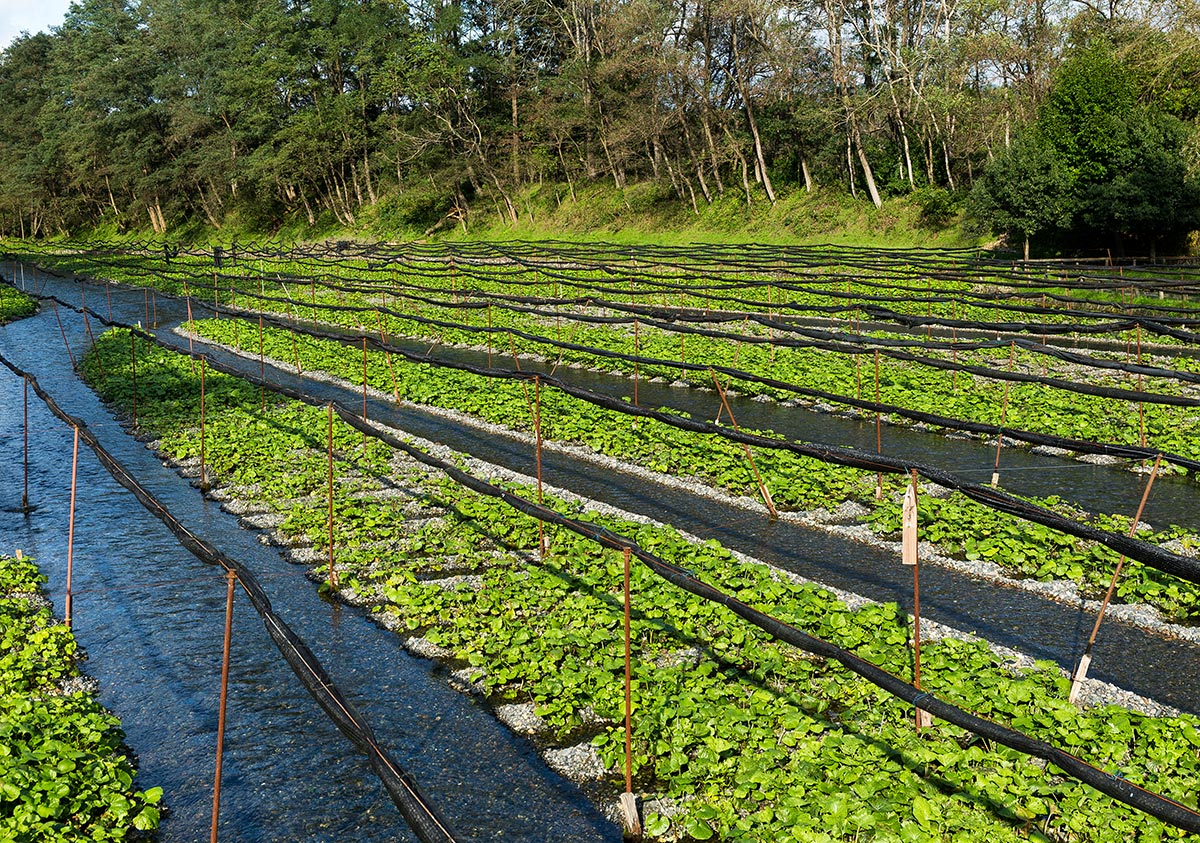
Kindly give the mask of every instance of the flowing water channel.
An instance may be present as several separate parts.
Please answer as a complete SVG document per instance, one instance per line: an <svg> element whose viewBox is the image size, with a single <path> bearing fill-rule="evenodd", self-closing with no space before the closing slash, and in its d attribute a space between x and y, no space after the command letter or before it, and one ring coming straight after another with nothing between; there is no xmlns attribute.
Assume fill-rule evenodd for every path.
<svg viewBox="0 0 1200 843"><path fill-rule="evenodd" d="M128 436L71 370L52 309L0 329L0 353L35 374L66 410L83 418L108 449L193 530L254 570L278 611L303 638L372 726L379 741L419 782L464 840L584 841L620 839L620 831L591 806L577 787L546 768L529 741L514 736L471 698L451 689L435 664L405 654L394 635L378 628L356 609L334 606L320 599L300 568L288 563ZM122 717L129 744L139 757L140 787L163 786L169 811L161 828L162 841L205 840L209 829L225 596L224 577L180 548L170 533L107 474L86 448L81 449L74 552L74 615L76 636L90 656L83 669L101 682L101 702ZM357 755L303 688L276 651L258 617L243 597L236 601L222 795L222 841L374 841L414 839L362 756ZM0 537L5 553L19 548L37 557L60 616L64 591L72 436L30 391L30 500L37 508L27 517L19 511L22 489L22 383L5 370L0 378ZM64 329L76 355L85 348L86 330L77 314L60 311Z"/></svg>
<svg viewBox="0 0 1200 843"><path fill-rule="evenodd" d="M469 839L524 839L510 830L514 822L529 839L602 839L618 833L583 804L574 788L546 772L531 751L460 695L447 689L428 664L405 657L393 639L352 610L335 611L318 599L298 570L287 566L124 434L87 390L74 383L52 310L0 330L0 349L71 397L67 409L100 421L104 442L144 480L200 531L236 558L262 563L264 585L384 738ZM76 603L84 643L95 651L89 669L106 684L104 701L124 716L131 743L143 757L144 785L187 786L197 804L208 798L223 589L220 576L173 549L170 536L93 466L89 489L103 489L81 514L80 529L91 519L93 563L109 593L90 609L82 598ZM371 840L382 825L395 837L399 819L374 782L362 783L364 765L348 759L338 737L275 657L260 627L244 608L237 638L241 651L260 639L258 656L234 650L242 670L231 699L231 729L243 775L246 840L306 837ZM755 513L549 450L542 457L546 482L673 525L821 582L909 608L912 580L889 553ZM922 615L1070 668L1082 650L1094 617L1077 608L934 566L922 567ZM1188 711L1200 712L1200 647L1108 619L1097 643L1091 676ZM1144 481L1128 472L1006 448L1001 462L1004 487L1027 494L1059 493L1094 510L1120 512L1135 508ZM8 511L0 513L0 533L50 561L51 588L61 594L60 560L65 558L65 482L69 482L69 438L42 414L35 501L46 505L27 521ZM371 417L519 472L532 474L535 456L525 441L453 423L442 416L371 399ZM739 423L818 441L874 447L874 424L750 400L733 404ZM983 443L887 426L884 448L982 480L989 478L995 450ZM1195 526L1199 517L1190 482L1162 478L1145 519ZM714 394L643 383L640 399L715 416ZM267 379L352 406L361 405L361 393L268 366ZM4 466L16 465L14 431L19 433L19 382L8 377L0 413ZM143 291L112 287L112 305L117 320L143 319ZM613 376L559 369L575 383L627 395L630 382ZM179 304L157 299L161 338L186 348L187 340L166 329L184 318ZM192 838L208 808L196 804L185 834L183 817L172 817L165 828L170 839ZM67 301L81 300L77 282L38 277L38 287ZM71 344L81 350L86 336L79 316L59 310ZM116 645L118 632L86 633L89 610L131 640ZM257 364L212 348L211 357L257 372ZM166 636L178 626L198 636L180 650ZM6 468L4 508L21 497L14 477ZM257 726L235 724L237 711L262 713ZM89 287L87 301L103 313L103 288ZM284 821L302 824L303 831L275 836ZM472 351L443 350L442 354L471 360ZM77 544L77 570L85 570L83 544ZM176 710L156 721L160 704ZM99 668L113 661L111 680ZM140 580L175 580L161 587ZM325 746L338 746L331 762Z"/></svg>

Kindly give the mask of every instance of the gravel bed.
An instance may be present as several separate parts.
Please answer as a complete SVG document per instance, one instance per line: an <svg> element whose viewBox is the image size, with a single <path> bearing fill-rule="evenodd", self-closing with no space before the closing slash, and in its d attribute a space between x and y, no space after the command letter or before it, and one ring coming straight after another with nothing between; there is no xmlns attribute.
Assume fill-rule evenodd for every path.
<svg viewBox="0 0 1200 843"><path fill-rule="evenodd" d="M596 750L589 742L561 749L548 749L543 754L543 758L551 768L573 781L580 782L601 780L607 771Z"/></svg>
<svg viewBox="0 0 1200 843"><path fill-rule="evenodd" d="M519 704L504 704L496 706L495 712L498 719L515 732L528 735L538 734L546 731L548 727L544 720L535 713L537 707L532 703L523 703Z"/></svg>

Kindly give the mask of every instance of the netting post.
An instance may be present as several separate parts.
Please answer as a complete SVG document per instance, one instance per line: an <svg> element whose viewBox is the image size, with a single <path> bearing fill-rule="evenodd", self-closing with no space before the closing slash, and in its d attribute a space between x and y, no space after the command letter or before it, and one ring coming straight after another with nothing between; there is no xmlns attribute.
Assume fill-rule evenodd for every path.
<svg viewBox="0 0 1200 843"><path fill-rule="evenodd" d="M137 390L136 367L136 344L134 332L130 330L131 352L131 365L132 397L132 425L136 430L137 424Z"/></svg>
<svg viewBox="0 0 1200 843"><path fill-rule="evenodd" d="M638 406L639 372L639 361L635 358L640 357L639 321L635 316L634 323L635 357L634 364L634 380L633 403L635 407Z"/></svg>
<svg viewBox="0 0 1200 843"><path fill-rule="evenodd" d="M742 446L751 468L753 475L770 516L773 520L778 518L778 512L774 504L768 489L759 473L749 445L742 441ZM728 404L726 395L716 376L715 370L710 368L709 371L725 411L735 432L740 432L737 422Z"/></svg>
<svg viewBox="0 0 1200 843"><path fill-rule="evenodd" d="M292 329L291 333L292 337L293 355L296 368L298 374L302 373L302 369L298 355L298 344L296 330L296 318L293 305L289 297L289 314L292 324Z"/></svg>
<svg viewBox="0 0 1200 843"><path fill-rule="evenodd" d="M202 356L200 368L200 488L202 492L207 491L208 487L206 475L206 456L205 449L206 427L205 423L206 407L206 357Z"/></svg>
<svg viewBox="0 0 1200 843"><path fill-rule="evenodd" d="M393 365L390 353L385 350L385 360L393 387L394 402L399 403L398 384ZM380 332L381 342L386 345L387 341L383 326L381 314L376 310ZM490 357L489 359L489 368L490 366Z"/></svg>
<svg viewBox="0 0 1200 843"><path fill-rule="evenodd" d="M149 329L150 325L150 313L149 292L149 288L144 288L144 323ZM185 294L186 296L186 289Z"/></svg>
<svg viewBox="0 0 1200 843"><path fill-rule="evenodd" d="M69 507L69 515L65 596L64 620L69 630L72 626L72 616L73 594L72 588L73 570L73 545L77 483L77 473L79 442L79 428L73 425L74 435L71 488Z"/></svg>
<svg viewBox="0 0 1200 843"><path fill-rule="evenodd" d="M363 402L362 417L364 424L368 421L367 370L367 339L364 335L362 339L362 390ZM367 442L368 438L365 430L363 433L363 456L365 461L367 456Z"/></svg>
<svg viewBox="0 0 1200 843"><path fill-rule="evenodd" d="M515 346L515 340L511 331L508 332L508 335L511 352L515 368L519 373L521 370L519 360Z"/></svg>
<svg viewBox="0 0 1200 843"><path fill-rule="evenodd" d="M537 489L537 498L540 506L543 502L542 457L542 439L540 393L540 377L535 374L534 379L535 390L534 411L535 450ZM538 521L540 558L544 559L546 554L546 545L544 531L544 523L540 518Z"/></svg>
<svg viewBox="0 0 1200 843"><path fill-rule="evenodd" d="M879 349L874 349L874 358L875 396L875 402L878 406L881 402L880 395L880 358ZM882 454L881 439L881 412L877 407L876 416L877 453ZM877 473L877 479L876 500L880 502L883 498L883 475L881 471Z"/></svg>
<svg viewBox="0 0 1200 843"><path fill-rule="evenodd" d="M1140 445L1144 449L1147 444L1144 413L1144 402L1139 401L1139 423ZM1137 325L1137 363L1139 367L1142 365L1142 351L1140 321ZM1137 391L1141 392L1143 388L1143 376L1139 370L1137 381Z"/></svg>
<svg viewBox="0 0 1200 843"><path fill-rule="evenodd" d="M29 384L27 376L23 378L23 447L24 482L22 500L22 512L27 514L31 511L29 503L29 448L28 433L29 429L28 418L28 390Z"/></svg>
<svg viewBox="0 0 1200 843"><path fill-rule="evenodd" d="M214 289L214 315L216 319L220 319L219 304L219 294L218 277L215 268L213 273Z"/></svg>
<svg viewBox="0 0 1200 843"><path fill-rule="evenodd" d="M918 516L918 481L916 469L910 469L910 483L905 493L902 511L902 564L913 567L913 636L914 686L919 690L921 686L921 645L918 537L919 533ZM917 706L915 714L915 726L918 733L924 728L929 728L932 724L931 714Z"/></svg>
<svg viewBox="0 0 1200 843"><path fill-rule="evenodd" d="M487 334L488 344L487 361L488 359L488 368L492 368L492 355L493 351L492 332L493 323L492 304L490 301L487 308L488 330Z"/></svg>
<svg viewBox="0 0 1200 843"><path fill-rule="evenodd" d="M333 404L329 403L328 410L327 453L328 457L328 515L327 519L328 533L328 584L331 591L337 590L338 584L338 577L335 569L334 546L334 472L333 449Z"/></svg>
<svg viewBox="0 0 1200 843"><path fill-rule="evenodd" d="M63 342L71 362L72 369L78 372L78 367L75 358L71 349L65 333L65 329L62 323L57 306L52 300L52 305Z"/></svg>
<svg viewBox="0 0 1200 843"><path fill-rule="evenodd" d="M226 570L227 585L220 696L219 702L213 797L210 837L210 843L217 843L223 756L223 744L225 731L232 625L232 615L236 574L231 570Z"/></svg>
<svg viewBox="0 0 1200 843"><path fill-rule="evenodd" d="M110 281L106 278L105 283L105 288L108 313L108 320L111 324L113 317L111 301Z"/></svg>
<svg viewBox="0 0 1200 843"><path fill-rule="evenodd" d="M952 356L952 363L956 366L952 370L952 389L955 395L957 395L957 350L956 346L957 340L957 327L955 324L952 328L952 344L951 348ZM955 321L958 320L956 315Z"/></svg>
<svg viewBox="0 0 1200 843"><path fill-rule="evenodd" d="M1003 441L1003 430L1006 424L1006 416L1011 382L1006 381L1003 396L1001 417L997 435L997 446L993 473L991 480L991 484L993 488L997 488L999 481L999 469L1001 453Z"/></svg>
<svg viewBox="0 0 1200 843"><path fill-rule="evenodd" d="M260 412L265 412L265 374L264 351L263 326L263 316L260 314L258 318L258 336L260 371Z"/></svg>
<svg viewBox="0 0 1200 843"><path fill-rule="evenodd" d="M194 328L190 294L188 286L186 280L184 283L184 292L187 311L188 323L189 361L194 375L195 373L194 350L193 344Z"/></svg>
<svg viewBox="0 0 1200 843"><path fill-rule="evenodd" d="M156 289L152 287L150 288L151 304L151 327L157 329L158 325L157 318Z"/></svg>
<svg viewBox="0 0 1200 843"><path fill-rule="evenodd" d="M1119 558L1084 652L1072 676L1068 701L1073 704L1077 701L1091 662L1092 651L1106 610L1115 591L1126 557L1123 553ZM1162 454L1157 454L1139 505L1128 532L1130 538L1134 537L1162 459Z"/></svg>
<svg viewBox="0 0 1200 843"><path fill-rule="evenodd" d="M624 827L627 835L640 836L642 831L637 809L636 798L632 791L632 737L631 714L632 710L631 687L631 590L630 586L631 550L627 546L624 550L623 580L624 602L625 729L625 790L619 798L624 818Z"/></svg>

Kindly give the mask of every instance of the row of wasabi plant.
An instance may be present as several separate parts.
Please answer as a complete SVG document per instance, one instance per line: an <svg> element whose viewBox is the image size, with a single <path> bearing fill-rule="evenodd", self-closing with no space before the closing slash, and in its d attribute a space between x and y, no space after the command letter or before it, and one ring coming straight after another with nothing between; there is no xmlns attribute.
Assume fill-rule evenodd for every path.
<svg viewBox="0 0 1200 843"><path fill-rule="evenodd" d="M652 839L791 841L878 840L1170 840L1183 834L1101 796L1040 763L941 722L916 734L911 709L840 667L781 645L725 610L668 586L639 565L632 576L634 782L646 805L645 828ZM553 745L590 745L608 770L599 786L612 799L623 786L622 556L571 533L547 527L544 557L536 521L419 468L339 421L333 427L338 476L335 551L343 596L366 604L404 635L426 639L494 704L531 704L544 725L539 739ZM1108 705L1081 711L1065 702L1068 681L1054 665L1040 662L1017 669L980 642L947 638L926 643L922 657L923 687L978 714L1055 743L1100 767L1193 806L1200 783L1200 719L1191 716L1151 717ZM245 496L283 515L280 532L321 558L327 548L326 411L272 398L261 411L258 387L210 370L207 377L206 455L211 479L226 495ZM673 530L596 513L577 503L547 499L556 509L620 534L764 611L831 641L903 677L912 677L909 619L892 604L851 606L820 586L798 583L765 566L736 559L716 542L692 543ZM196 457L200 377L189 358L137 339L138 423L172 459ZM128 332L106 333L84 361L85 376L121 412L132 410ZM533 499L534 489L510 484L517 493ZM380 493L401 485L405 497Z"/></svg>
<svg viewBox="0 0 1200 843"><path fill-rule="evenodd" d="M730 493L755 497L758 493L754 475L740 447L715 435L695 435L650 419L637 420L550 389L541 390L541 434L545 440L572 443L659 472L692 478ZM930 499L921 525L922 539L936 543L949 555L994 562L1012 577L1074 581L1086 595L1102 596L1117 562L1117 554L1108 548L988 508L954 492L943 499ZM366 375L369 386L401 400L460 411L483 421L531 433L534 421L528 393L521 383L407 362L401 357L368 352ZM883 537L899 531L899 494L903 480L884 475L885 499L876 501L876 474L779 451L758 449L754 463L780 510L831 509L850 499L869 509L865 522ZM363 352L337 342L293 334L280 328L263 330L263 353L286 367L298 364L302 372L320 371L360 384L363 376ZM1200 587L1133 561L1127 567L1116 597L1120 602L1151 604L1172 621L1190 624L1200 621ZM193 326L200 337L258 352L258 326L230 319L196 321ZM1186 550L1200 549L1200 538L1180 528L1168 525L1156 530L1142 530L1137 537L1158 544L1177 542ZM1089 517L1098 526L1120 534L1128 531L1128 520L1107 513ZM1082 515L1060 499L1034 500L1074 517Z"/></svg>
<svg viewBox="0 0 1200 843"><path fill-rule="evenodd" d="M40 587L44 581L32 559L0 556L0 839L15 841L121 841L158 828L161 788L138 791L134 785L135 771L125 746L119 720L100 705L93 694L77 683L79 651L71 629L55 619Z"/></svg>

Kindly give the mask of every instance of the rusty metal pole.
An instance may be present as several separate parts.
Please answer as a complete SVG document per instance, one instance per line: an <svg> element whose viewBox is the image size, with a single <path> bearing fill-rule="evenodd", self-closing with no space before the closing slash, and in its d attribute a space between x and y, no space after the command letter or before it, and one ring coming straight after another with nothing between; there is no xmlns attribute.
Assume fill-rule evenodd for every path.
<svg viewBox="0 0 1200 843"><path fill-rule="evenodd" d="M226 573L227 587L220 696L219 703L217 737L210 843L217 843L223 754L223 747L226 719L227 697L231 642L233 601L236 578L235 571L229 570Z"/></svg>
<svg viewBox="0 0 1200 843"><path fill-rule="evenodd" d="M535 401L534 424L536 444L536 460L537 496L539 505L543 504L542 459L542 442L540 396L540 379L536 374L534 378L535 390ZM546 552L546 545L544 531L544 522L538 519L540 558L545 558Z"/></svg>
<svg viewBox="0 0 1200 843"><path fill-rule="evenodd" d="M639 367L638 361L636 358L640 356L639 321L635 316L634 323L635 357L634 364L634 380L633 403L635 407L638 406Z"/></svg>
<svg viewBox="0 0 1200 843"><path fill-rule="evenodd" d="M1145 448L1147 443L1145 425L1144 402L1139 401L1139 439L1141 448ZM1142 365L1142 350L1140 322L1137 325L1137 363L1139 367ZM1143 377L1139 370L1137 381L1137 391L1141 392L1143 388Z"/></svg>
<svg viewBox="0 0 1200 843"><path fill-rule="evenodd" d="M265 372L263 334L263 317L260 313L258 320L259 353L260 371L260 412L265 412Z"/></svg>
<svg viewBox="0 0 1200 843"><path fill-rule="evenodd" d="M1091 663L1092 653L1104 615L1114 593L1126 559L1126 555L1121 555L1112 576L1083 655L1073 675L1068 701L1072 703L1076 702ZM1163 457L1158 454L1150 474L1139 505L1128 532L1130 538L1134 537Z"/></svg>
<svg viewBox="0 0 1200 843"><path fill-rule="evenodd" d="M208 485L206 476L205 429L206 399L206 357L202 355L200 369L200 488L202 492L208 490Z"/></svg>
<svg viewBox="0 0 1200 843"><path fill-rule="evenodd" d="M329 546L328 551L328 585L331 590L335 590L338 586L338 577L335 569L334 550L334 473L333 450L333 405L331 402L328 406L328 423L327 446L328 462L328 517L327 521Z"/></svg>
<svg viewBox="0 0 1200 843"><path fill-rule="evenodd" d="M874 353L875 381L875 402L877 405L881 403L880 391L880 357L879 350L875 348ZM877 408L876 415L877 454L882 454L881 439L881 412ZM883 499L883 477L882 472L877 472L877 482L876 499L880 501Z"/></svg>
<svg viewBox="0 0 1200 843"><path fill-rule="evenodd" d="M75 358L68 342L62 322L56 305L52 301L52 306L65 347L69 356L73 370L78 371L78 367Z"/></svg>
<svg viewBox="0 0 1200 843"><path fill-rule="evenodd" d="M74 427L74 439L72 465L72 474L69 513L65 607L64 611L66 624L69 630L72 626L72 610L73 544L77 482L77 472L79 441L79 427Z"/></svg>
<svg viewBox="0 0 1200 843"><path fill-rule="evenodd" d="M28 412L28 377L23 377L23 413L24 417L23 436L23 442L24 454L23 458L24 470L24 485L22 499L22 512L26 514L30 513L29 498L29 471Z"/></svg>
<svg viewBox="0 0 1200 843"><path fill-rule="evenodd" d="M768 489L758 470L751 450L748 444L744 442L740 443L748 460L755 480L758 485L761 496L772 520L778 519L778 513ZM735 432L741 432L739 427L728 403L724 388L720 384L716 376L715 370L710 369L710 374L725 411Z"/></svg>
<svg viewBox="0 0 1200 843"><path fill-rule="evenodd" d="M363 402L362 419L365 424L368 419L367 371L367 339L364 335L362 339L362 388ZM363 435L363 456L365 461L367 457L367 447L368 439L367 434L364 430Z"/></svg>
<svg viewBox="0 0 1200 843"><path fill-rule="evenodd" d="M132 427L137 428L137 391L136 368L136 345L134 333L130 331L131 349L131 372L132 390L133 394L132 399Z"/></svg>
<svg viewBox="0 0 1200 843"><path fill-rule="evenodd" d="M1003 398L1001 418L997 436L997 446L993 473L991 483L993 488L997 487L999 482L999 469L1001 453L1003 441L1003 430L1006 424L1007 407L1009 402L1009 393L1011 382L1006 381Z"/></svg>
<svg viewBox="0 0 1200 843"><path fill-rule="evenodd" d="M625 719L625 790L620 797L626 831L633 836L639 836L641 832L640 821L637 812L636 799L632 791L632 736L631 713L632 709L631 688L631 599L630 574L631 552L629 548L624 548L624 572L623 581L624 603Z"/></svg>
<svg viewBox="0 0 1200 843"><path fill-rule="evenodd" d="M185 281L184 289L188 320L188 325L187 329L189 348L189 358L192 371L195 375L194 349L193 345L194 329L194 324L191 303L191 298L188 289L187 283Z"/></svg>

